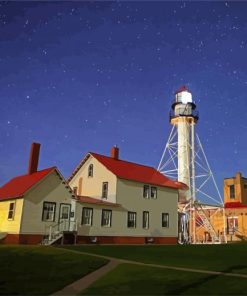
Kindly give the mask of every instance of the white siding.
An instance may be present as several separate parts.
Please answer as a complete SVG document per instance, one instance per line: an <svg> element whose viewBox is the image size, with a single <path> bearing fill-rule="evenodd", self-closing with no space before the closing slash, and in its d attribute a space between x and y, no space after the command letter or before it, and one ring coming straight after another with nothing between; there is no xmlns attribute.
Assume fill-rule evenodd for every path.
<svg viewBox="0 0 247 296"><path fill-rule="evenodd" d="M178 195L177 190L162 187L158 187L157 199L147 199L143 198L143 188L144 184L136 182L118 179L117 184L117 203L122 205L119 207L112 207L95 205L78 202L77 204L76 215L80 224L81 224L82 210L83 206L86 207L93 208L93 225L91 226L80 225L78 229L78 235L101 236L140 236L163 237L177 237L177 205ZM101 227L101 217L102 209L112 209L112 227ZM136 228L127 228L127 215L128 211L137 212L137 219ZM143 229L142 224L143 211L149 211L149 229ZM163 228L161 219L162 213L169 213L170 223L169 228Z"/></svg>
<svg viewBox="0 0 247 296"><path fill-rule="evenodd" d="M105 168L98 160L91 156L90 156L84 164L73 178L69 183L72 188L77 187L79 191L77 195L89 196L98 199L102 199L102 186L103 182L108 182L108 196L106 200L109 202L116 203L116 185L117 179L115 175ZM93 177L88 177L88 169L90 164L93 164ZM79 190L81 187L81 191ZM81 186L80 184L81 181Z"/></svg>
<svg viewBox="0 0 247 296"><path fill-rule="evenodd" d="M38 185L33 187L31 191L26 194L24 199L22 220L20 233L25 234L44 234L46 227L57 224L59 219L59 212L61 203L71 204L71 195L68 190L62 182L62 181L56 173L57 172L53 172L43 179ZM55 222L48 222L42 221L43 203L44 201L51 202L56 202Z"/></svg>

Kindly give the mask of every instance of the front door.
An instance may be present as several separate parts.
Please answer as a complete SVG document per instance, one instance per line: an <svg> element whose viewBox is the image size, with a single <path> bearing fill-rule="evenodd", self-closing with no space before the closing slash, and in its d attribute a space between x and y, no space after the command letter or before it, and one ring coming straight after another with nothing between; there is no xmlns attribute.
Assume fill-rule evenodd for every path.
<svg viewBox="0 0 247 296"><path fill-rule="evenodd" d="M228 217L227 223L228 227L228 233L230 234L234 234L236 230L237 232L238 228L238 217Z"/></svg>
<svg viewBox="0 0 247 296"><path fill-rule="evenodd" d="M59 227L60 231L69 231L70 221L70 213L71 205L69 204L60 204L60 208L59 221Z"/></svg>

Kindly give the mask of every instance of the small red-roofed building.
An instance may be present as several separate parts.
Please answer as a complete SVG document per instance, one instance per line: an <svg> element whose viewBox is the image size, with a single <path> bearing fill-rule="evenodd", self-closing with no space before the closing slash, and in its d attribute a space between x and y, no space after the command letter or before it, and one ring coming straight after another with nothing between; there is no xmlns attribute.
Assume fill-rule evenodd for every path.
<svg viewBox="0 0 247 296"><path fill-rule="evenodd" d="M59 239L64 239L64 231L73 233L75 225L71 220L72 213L71 208L71 201L74 197L73 193L63 177L57 168L53 167L38 171L38 167L40 144L33 143L31 149L28 173L24 175L16 177L12 179L0 188L0 243L29 244L33 244L44 243L49 244L54 242Z"/></svg>
<svg viewBox="0 0 247 296"><path fill-rule="evenodd" d="M152 167L122 160L119 157L119 148L113 146L110 157L90 152L85 157L79 164L68 179L68 183L75 193L77 198L73 206L78 223L77 243L98 243L139 244L149 243L166 244L176 244L178 235L178 190L182 190L188 188L184 184L169 179Z"/></svg>

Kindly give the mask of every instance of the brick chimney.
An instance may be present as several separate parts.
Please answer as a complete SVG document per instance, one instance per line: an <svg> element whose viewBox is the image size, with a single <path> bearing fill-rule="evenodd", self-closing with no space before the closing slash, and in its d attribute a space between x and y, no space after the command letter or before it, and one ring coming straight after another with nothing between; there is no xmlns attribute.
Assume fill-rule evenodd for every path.
<svg viewBox="0 0 247 296"><path fill-rule="evenodd" d="M29 163L28 174L32 174L36 172L37 172L39 159L40 146L42 146L38 143L32 143L30 153Z"/></svg>
<svg viewBox="0 0 247 296"><path fill-rule="evenodd" d="M112 147L110 153L111 151L110 155L111 153L111 157L117 160L119 159L119 148L115 145L116 146Z"/></svg>

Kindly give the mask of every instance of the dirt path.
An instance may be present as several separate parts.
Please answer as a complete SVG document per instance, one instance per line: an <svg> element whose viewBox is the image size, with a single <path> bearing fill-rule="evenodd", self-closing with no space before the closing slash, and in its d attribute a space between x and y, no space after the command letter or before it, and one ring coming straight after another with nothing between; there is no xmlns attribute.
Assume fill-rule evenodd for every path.
<svg viewBox="0 0 247 296"><path fill-rule="evenodd" d="M87 275L73 283L67 286L61 290L51 295L76 295L88 287L97 280L101 277L106 274L113 269L118 265L122 263L132 264L142 266L160 268L180 271L193 272L205 274L216 275L230 276L231 277L246 278L247 280L247 275L245 274L230 273L217 271L213 271L196 269L179 267L170 266L155 264L144 263L140 262L122 259L119 259L111 257L100 255L85 252L81 252L73 250L70 250L73 252L96 257L107 259L109 260L109 263L95 271Z"/></svg>
<svg viewBox="0 0 247 296"><path fill-rule="evenodd" d="M61 290L56 292L52 295L56 296L61 295L59 296L66 295L76 295L80 293L80 292L88 287L94 282L102 276L104 275L116 267L120 262L117 260L112 259L114 260L110 260L110 262L105 265L97 270L87 275L80 279L65 287Z"/></svg>
<svg viewBox="0 0 247 296"><path fill-rule="evenodd" d="M180 271L184 271L200 273L204 274L217 275L221 275L233 277L246 278L247 280L247 274L230 273L226 272L216 271L205 270L182 267L179 267L163 265L148 263L146 263L135 261L123 259L110 257L102 255L95 254L86 252L81 252L73 250L70 250L77 253L81 253L81 254L93 256L110 260L115 260L119 262L117 263L125 263L138 265L143 266L161 268L175 270Z"/></svg>

